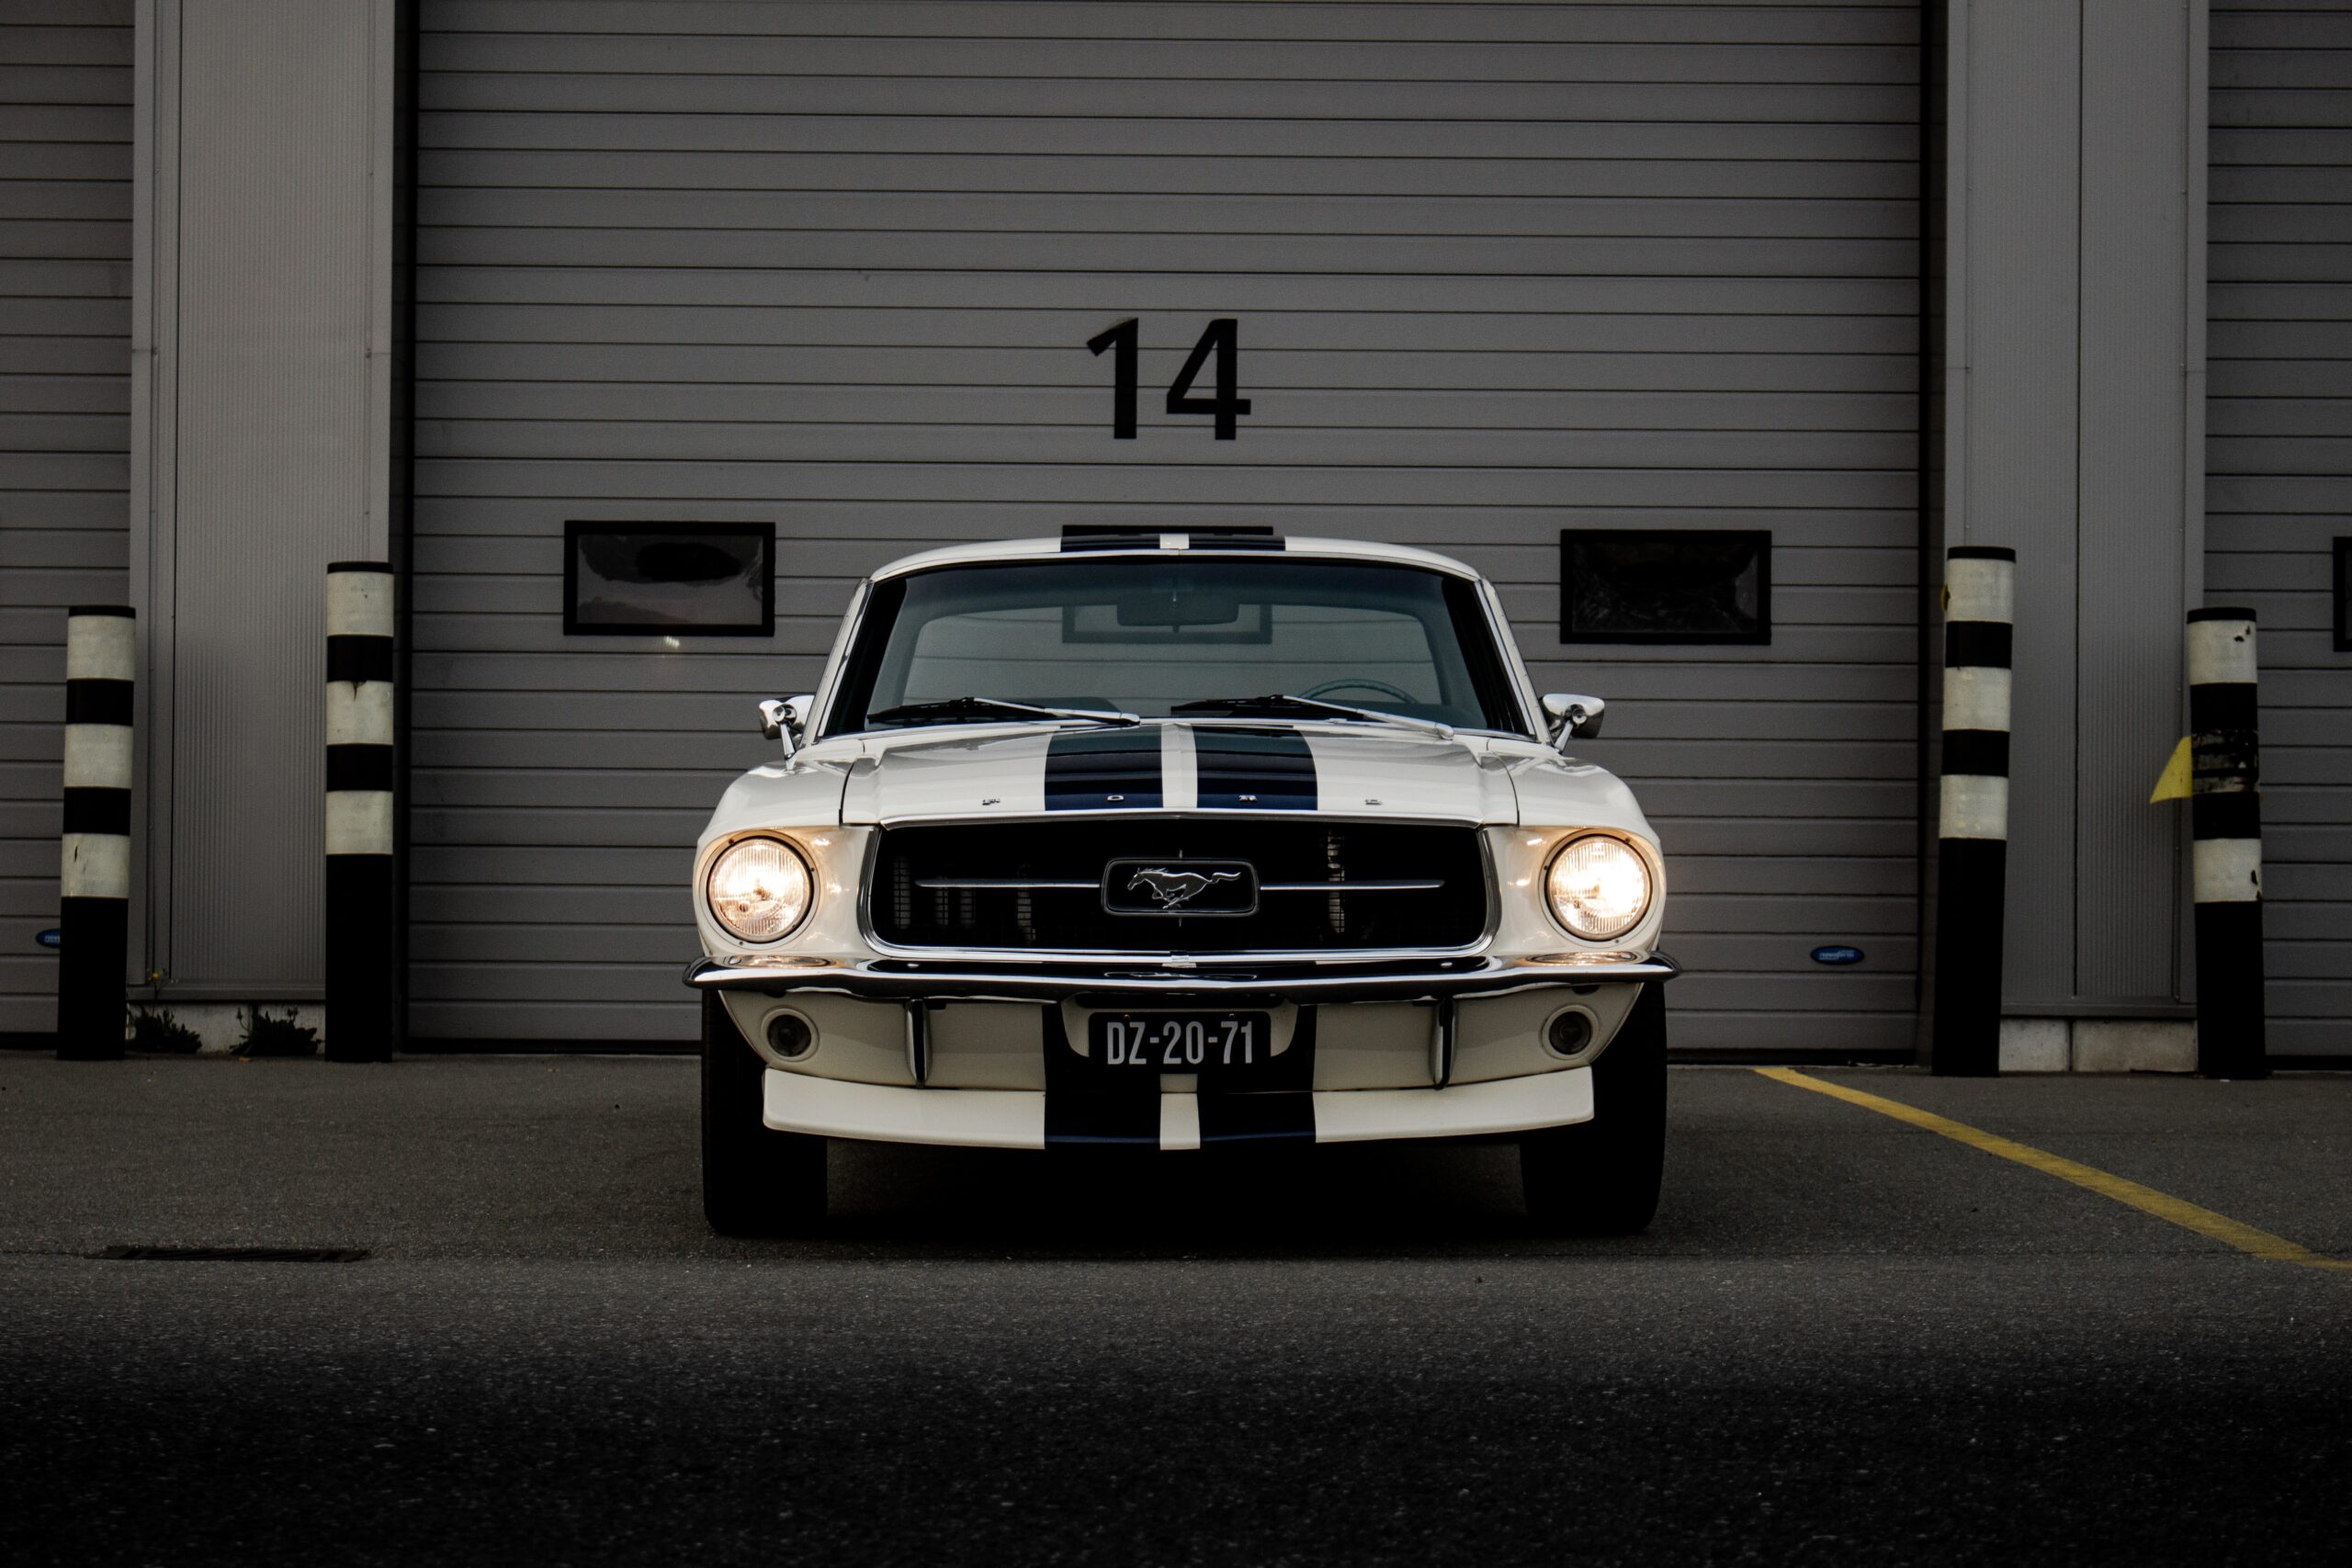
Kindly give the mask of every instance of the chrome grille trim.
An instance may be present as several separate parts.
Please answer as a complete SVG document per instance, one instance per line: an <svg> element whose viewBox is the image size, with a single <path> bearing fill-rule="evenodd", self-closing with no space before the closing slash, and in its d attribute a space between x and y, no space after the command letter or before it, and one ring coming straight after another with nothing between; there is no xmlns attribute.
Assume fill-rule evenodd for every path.
<svg viewBox="0 0 2352 1568"><path fill-rule="evenodd" d="M1315 894L1441 890L1445 885L1443 879L1368 879L1343 881L1263 883L1259 886L1260 893L1306 893ZM915 878L914 886L932 891L978 890L1043 890L1082 891L1097 887L1100 883L1070 880L1032 880L1013 878Z"/></svg>
<svg viewBox="0 0 2352 1568"><path fill-rule="evenodd" d="M1021 863L910 864L906 853L963 860L960 833L989 834L1006 824L968 818L885 824L868 840L858 896L861 932L877 953L929 960L953 953L996 959L1110 958L1155 954L1219 963L1280 954L1321 959L1463 955L1484 950L1498 919L1495 871L1483 834L1474 823L1289 813L1173 813L1130 811L1055 824L1054 847L1022 846L998 852ZM1099 908L1100 876L1076 876L1147 851L1153 856L1250 861L1267 877L1256 915L1161 916L1155 923L1179 928L1144 939L1118 911ZM1346 862L1414 861L1443 855L1419 875L1368 875L1350 881ZM1263 840L1277 829L1283 847L1278 852Z"/></svg>

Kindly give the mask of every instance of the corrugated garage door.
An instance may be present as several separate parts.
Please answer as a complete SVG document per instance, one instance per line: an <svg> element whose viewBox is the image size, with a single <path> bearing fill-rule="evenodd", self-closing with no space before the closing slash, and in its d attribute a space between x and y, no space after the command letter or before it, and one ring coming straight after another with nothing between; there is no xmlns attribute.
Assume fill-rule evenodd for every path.
<svg viewBox="0 0 2352 1568"><path fill-rule="evenodd" d="M751 700L808 686L855 576L894 555L947 539L1051 532L1065 523L1243 523L1426 544L1460 554L1499 580L1541 682L1616 703L1595 756L1637 782L1673 852L1673 947L1700 972L1677 988L1683 1045L1905 1049L1912 1012L1918 17L1915 6L769 5L430 0L424 5L413 1023L424 1035L685 1038L686 845L729 775L762 757ZM774 519L782 539L776 638L682 648L561 636L559 537L566 518ZM1770 527L1777 542L1771 646L1565 655L1557 636L1557 532L1565 525ZM1209 319L1238 319L1240 389L1255 405L1231 443L1156 405ZM1085 342L1128 316L1142 321L1140 438L1112 440L1108 365ZM1833 941L1868 952L1856 970L1816 970L1807 953Z"/></svg>
<svg viewBox="0 0 2352 1568"><path fill-rule="evenodd" d="M2335 651L2331 632L2332 541L2352 534L2352 6L2282 7L2215 0L2211 17L2207 570L2208 600L2256 609L2262 669L2267 967L2270 1049L2280 1055L2352 1055L2352 655Z"/></svg>
<svg viewBox="0 0 2352 1568"><path fill-rule="evenodd" d="M47 1033L54 1028L56 960L35 944L38 932L57 924L66 604L121 602L125 593L128 516L131 206L131 0L29 0L9 6L0 25L0 1034Z"/></svg>

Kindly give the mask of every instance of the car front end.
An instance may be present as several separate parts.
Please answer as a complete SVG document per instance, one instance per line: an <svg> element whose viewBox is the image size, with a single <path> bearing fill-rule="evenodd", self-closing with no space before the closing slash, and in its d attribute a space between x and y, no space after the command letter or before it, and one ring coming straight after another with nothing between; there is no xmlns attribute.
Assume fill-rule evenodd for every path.
<svg viewBox="0 0 2352 1568"><path fill-rule="evenodd" d="M1542 1134L1594 1120L1596 1068L1677 968L1657 948L1667 876L1657 840L1628 789L1606 771L1564 755L1510 643L1491 587L1455 562L1396 547L1199 534L968 547L897 563L863 586L819 693L771 716L787 754L736 781L702 834L693 875L707 1029L757 1057L757 1126L773 1134L1012 1148L1119 1144L1192 1151L1230 1145Z"/></svg>

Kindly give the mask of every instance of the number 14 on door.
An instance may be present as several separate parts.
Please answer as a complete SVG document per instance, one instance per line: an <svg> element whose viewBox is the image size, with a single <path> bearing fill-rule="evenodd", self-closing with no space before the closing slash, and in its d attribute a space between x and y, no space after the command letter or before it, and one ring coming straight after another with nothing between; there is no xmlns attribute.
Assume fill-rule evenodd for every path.
<svg viewBox="0 0 2352 1568"><path fill-rule="evenodd" d="M1212 415L1216 440L1235 439L1238 417L1250 413L1251 400L1238 396L1238 321L1233 317L1211 320L1166 394L1165 411L1170 414ZM1130 317L1087 341L1090 352L1098 356L1107 349L1114 350L1114 436L1117 439L1136 439L1136 429L1139 320ZM1213 354L1216 359L1215 395L1193 396L1195 379Z"/></svg>

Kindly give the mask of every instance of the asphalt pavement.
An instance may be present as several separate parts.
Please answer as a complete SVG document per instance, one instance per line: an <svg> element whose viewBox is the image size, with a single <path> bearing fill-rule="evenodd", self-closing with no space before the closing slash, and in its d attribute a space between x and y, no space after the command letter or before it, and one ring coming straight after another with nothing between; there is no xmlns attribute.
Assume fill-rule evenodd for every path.
<svg viewBox="0 0 2352 1568"><path fill-rule="evenodd" d="M1742 1068L1678 1068L1665 1208L1645 1237L1567 1242L1527 1234L1508 1147L1338 1148L1292 1159L1164 1154L1085 1158L835 1145L833 1227L820 1239L749 1245L710 1237L696 1206L694 1064L669 1058L434 1058L383 1066L164 1059L88 1065L0 1055L0 1562L2343 1562L2352 1517L2352 1271L2273 1261L1953 1138ZM2202 1207L2330 1259L2352 1259L2352 1076L2290 1075L2247 1085L2146 1077L1962 1081L1862 1069L1811 1076L1927 1110ZM180 1246L366 1249L350 1262L122 1261L107 1248Z"/></svg>

